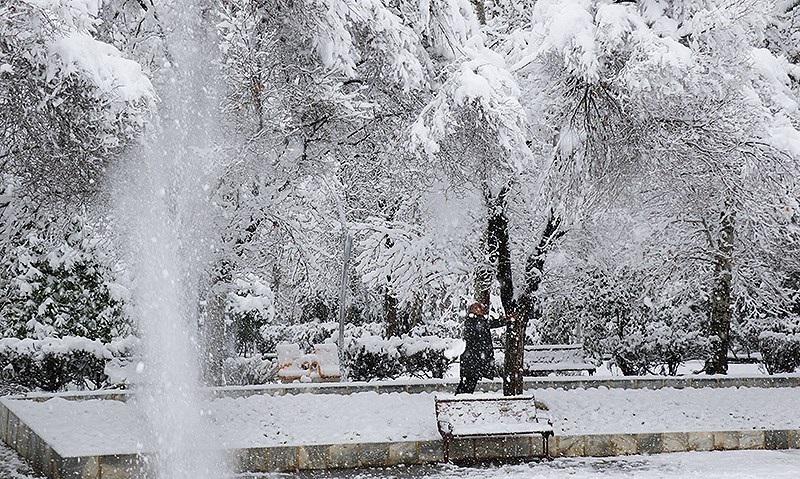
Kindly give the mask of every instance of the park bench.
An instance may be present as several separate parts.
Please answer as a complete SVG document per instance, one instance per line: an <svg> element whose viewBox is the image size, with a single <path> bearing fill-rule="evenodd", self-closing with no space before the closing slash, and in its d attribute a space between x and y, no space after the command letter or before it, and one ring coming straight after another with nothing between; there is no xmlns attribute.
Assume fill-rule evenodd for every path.
<svg viewBox="0 0 800 479"><path fill-rule="evenodd" d="M525 351L523 363L523 376L545 376L552 372L556 373L577 372L587 371L590 376L594 374L596 366L585 361L583 348L582 344L555 344L545 345L539 345L525 346Z"/></svg>
<svg viewBox="0 0 800 479"><path fill-rule="evenodd" d="M534 435L541 435L543 456L547 456L549 437L553 435L552 421L547 415L538 411L533 396L489 396L472 394L474 395L435 397L435 409L438 429L443 439L444 451L444 461L448 462L451 441L455 438L465 438Z"/></svg>
<svg viewBox="0 0 800 479"><path fill-rule="evenodd" d="M325 381L338 381L341 376L339 365L338 349L335 343L314 344L315 352L306 355L302 353L298 344L278 344L276 348L278 367L277 377L284 382L291 382L296 380Z"/></svg>
<svg viewBox="0 0 800 479"><path fill-rule="evenodd" d="M526 345L523 361L523 376L546 376L551 373L580 373L586 370L591 377L596 370L596 366L584 360L584 352L581 344L541 344L539 345ZM495 347L495 359L502 377L503 353L503 348Z"/></svg>

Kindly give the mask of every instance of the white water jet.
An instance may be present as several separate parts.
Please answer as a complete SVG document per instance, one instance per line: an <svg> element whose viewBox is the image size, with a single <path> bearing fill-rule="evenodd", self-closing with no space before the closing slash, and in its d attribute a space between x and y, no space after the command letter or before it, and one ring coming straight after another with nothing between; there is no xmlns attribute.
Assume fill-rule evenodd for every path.
<svg viewBox="0 0 800 479"><path fill-rule="evenodd" d="M133 301L143 344L144 386L137 396L153 433L156 456L155 470L159 479L219 479L225 475L221 451L216 451L214 435L203 415L202 403L198 393L201 382L197 326L198 282L211 250L207 180L213 169L211 160L217 123L212 60L215 48L200 6L176 0L160 5L159 14L165 33L171 61L156 83L161 101L160 126L145 147L141 158L129 159L117 189L117 214L127 226L134 282Z"/></svg>

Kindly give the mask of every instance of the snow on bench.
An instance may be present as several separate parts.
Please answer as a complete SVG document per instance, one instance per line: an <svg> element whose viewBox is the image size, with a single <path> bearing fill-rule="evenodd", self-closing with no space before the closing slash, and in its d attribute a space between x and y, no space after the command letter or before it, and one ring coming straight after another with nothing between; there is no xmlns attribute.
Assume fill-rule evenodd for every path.
<svg viewBox="0 0 800 479"><path fill-rule="evenodd" d="M594 374L596 366L585 361L582 344L545 344L541 345L526 345L523 360L523 376L545 376L551 373L562 373L587 371L590 376ZM503 348L495 347L495 361L498 366L500 375L502 377L503 353Z"/></svg>
<svg viewBox="0 0 800 479"><path fill-rule="evenodd" d="M580 344L552 344L548 345L539 345L525 346L525 352L523 362L523 375L528 376L539 376L546 375L551 372L576 372L587 371L591 377L594 373L597 367L592 364L586 362L584 358L583 346Z"/></svg>
<svg viewBox="0 0 800 479"><path fill-rule="evenodd" d="M541 435L544 455L548 454L548 440L553 434L552 422L547 415L537 411L534 396L488 396L480 394L435 397L435 407L438 429L443 439L444 447L444 461L449 462L449 449L452 438L531 435L537 434Z"/></svg>
<svg viewBox="0 0 800 479"><path fill-rule="evenodd" d="M298 344L276 344L276 350L278 362L278 368L277 377L286 383L297 380L304 381L338 381L341 376L339 365L338 349L335 343L314 344L315 352L310 354L303 354Z"/></svg>

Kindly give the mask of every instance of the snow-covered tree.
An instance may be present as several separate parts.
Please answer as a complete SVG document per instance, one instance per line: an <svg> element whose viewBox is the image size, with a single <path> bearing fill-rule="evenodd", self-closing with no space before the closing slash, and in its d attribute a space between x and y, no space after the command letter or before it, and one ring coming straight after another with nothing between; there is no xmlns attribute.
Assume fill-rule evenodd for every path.
<svg viewBox="0 0 800 479"><path fill-rule="evenodd" d="M138 137L144 128L154 95L151 83L142 73L138 63L127 59L114 47L95 38L101 2L94 0L73 1L61 0L36 1L12 0L0 6L0 142L0 172L16 174L26 189L41 196L50 195L70 196L96 190L102 179L108 159Z"/></svg>

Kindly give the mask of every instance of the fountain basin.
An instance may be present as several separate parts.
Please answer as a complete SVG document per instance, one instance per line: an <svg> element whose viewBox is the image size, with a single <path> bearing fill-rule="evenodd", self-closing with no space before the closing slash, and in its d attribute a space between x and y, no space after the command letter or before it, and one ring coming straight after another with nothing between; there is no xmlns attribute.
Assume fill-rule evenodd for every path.
<svg viewBox="0 0 800 479"><path fill-rule="evenodd" d="M453 384L427 381L401 383L320 385L291 384L206 390L200 409L213 426L203 444L226 450L234 472L284 471L420 464L441 461L443 448L434 422L432 389L449 390ZM748 449L783 449L800 447L800 423L793 414L800 406L796 386L784 387L785 383L798 380L794 375L768 383L761 378L715 378L715 387L692 388L692 378L684 378L686 384L665 386L665 379L637 383L655 387L625 388L630 379L603 379L600 386L574 387L577 379L557 380L546 378L528 385L537 398L550 405L556 428L549 453L554 456L594 456L691 451ZM51 478L147 478L154 448L134 393L128 392L9 396L0 400L0 438L29 460L37 471ZM456 461L510 459L540 455L539 442L527 437L462 440L453 445L451 455ZM492 390L497 383L487 382L484 386ZM606 386L618 380L620 387Z"/></svg>

